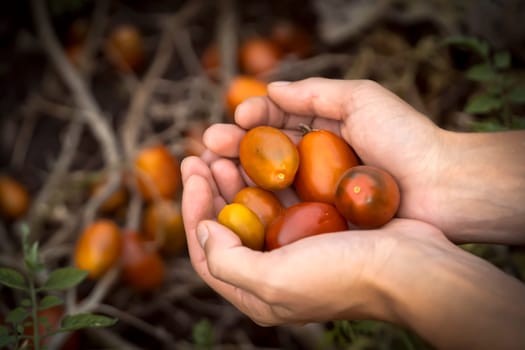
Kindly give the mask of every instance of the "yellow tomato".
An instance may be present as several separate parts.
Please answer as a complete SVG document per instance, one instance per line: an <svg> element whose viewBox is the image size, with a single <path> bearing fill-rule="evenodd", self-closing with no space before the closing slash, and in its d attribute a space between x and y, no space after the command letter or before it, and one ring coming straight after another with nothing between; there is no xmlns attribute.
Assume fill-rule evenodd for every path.
<svg viewBox="0 0 525 350"><path fill-rule="evenodd" d="M245 246L255 250L262 250L264 245L264 227L256 214L243 204L237 203L233 203L223 207L218 216L218 222L227 227L237 234Z"/></svg>

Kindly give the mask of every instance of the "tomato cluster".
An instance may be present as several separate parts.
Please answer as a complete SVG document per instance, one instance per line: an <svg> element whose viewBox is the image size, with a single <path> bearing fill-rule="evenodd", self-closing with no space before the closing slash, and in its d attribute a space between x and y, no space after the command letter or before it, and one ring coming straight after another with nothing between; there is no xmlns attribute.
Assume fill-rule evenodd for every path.
<svg viewBox="0 0 525 350"><path fill-rule="evenodd" d="M381 227L393 218L399 206L400 198L399 188L393 177L383 169L368 165L361 165L354 151L342 138L327 130L308 130L296 146L284 131L268 126L258 126L248 131L241 141L239 150L241 167L256 186L244 188L234 197L234 203L225 206L218 215L218 221L239 235L243 244L253 249L262 250L272 250L306 237L320 234L347 230L349 226L364 229L368 229ZM298 195L300 202L287 208L283 207L274 191L292 187Z"/></svg>

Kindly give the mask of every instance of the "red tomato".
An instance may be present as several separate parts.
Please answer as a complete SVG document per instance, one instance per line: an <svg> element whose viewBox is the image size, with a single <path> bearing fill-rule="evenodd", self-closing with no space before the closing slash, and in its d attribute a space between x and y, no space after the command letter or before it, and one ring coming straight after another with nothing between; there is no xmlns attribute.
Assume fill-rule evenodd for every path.
<svg viewBox="0 0 525 350"><path fill-rule="evenodd" d="M309 132L303 136L297 147L299 154L300 161L294 183L297 192L302 201L308 201L323 202L333 204L335 200L334 196L338 180L345 171L354 166L358 165L358 159L350 146L341 138L329 131L325 130L315 130Z"/></svg>
<svg viewBox="0 0 525 350"><path fill-rule="evenodd" d="M347 222L336 209L335 207L329 204L318 202L302 202L285 209L280 216L273 220L266 230L265 245L266 250L272 250L306 237L325 233L343 231L348 229Z"/></svg>
<svg viewBox="0 0 525 350"><path fill-rule="evenodd" d="M397 211L400 201L400 193L398 185L392 176L387 172L381 169L370 166L357 166L350 169L343 174L337 186L336 193L336 200L335 204L340 213L344 215L348 221L361 228L376 228L385 224L390 221Z"/></svg>

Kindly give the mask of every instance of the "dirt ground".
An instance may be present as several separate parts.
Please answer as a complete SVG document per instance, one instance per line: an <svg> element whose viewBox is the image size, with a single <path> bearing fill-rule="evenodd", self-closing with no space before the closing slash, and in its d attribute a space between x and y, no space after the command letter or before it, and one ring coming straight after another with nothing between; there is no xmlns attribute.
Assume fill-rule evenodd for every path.
<svg viewBox="0 0 525 350"><path fill-rule="evenodd" d="M111 219L122 227L138 229L145 205L135 190L123 207L110 214L100 213L89 191L94 182L118 169L129 169L134 153L152 143L163 143L178 160L188 155L188 143L202 125L230 121L223 97L230 81L244 69L237 59L237 48L255 36L269 38L278 23L294 23L307 39L305 51L282 54L277 65L255 76L262 81L295 80L316 76L344 79L372 79L386 86L443 128L472 132L525 127L525 107L522 99L506 99L504 92L495 97L497 103L487 106L487 98L476 105L473 97L489 93L496 82L512 80L511 85L525 85L525 2L508 0L496 1L326 0L293 1L189 1L176 0L142 1L50 0L43 16L51 25L49 36L42 37L43 24L35 20L30 1L3 2L0 14L0 173L10 174L27 187L32 201L26 215L17 222L1 219L0 265L22 270L22 253L17 226L22 221L28 225L33 239L40 241L40 252L48 269L70 265L74 247L83 227L100 217ZM118 279L85 280L69 298L94 301L89 310L120 319L111 329L78 331L80 349L124 348L129 349L428 349L428 345L407 330L379 322L329 322L302 326L259 327L208 288L193 271L186 251L163 257L167 273L161 288L152 292L137 293ZM132 25L143 35L144 62L135 69L119 69L109 57L106 40L113 29L122 24ZM470 245L464 247L519 278L524 278L525 252L513 246ZM19 293L0 286L0 317L20 301ZM201 59L206 49L215 42L221 62L211 76ZM494 78L480 78L471 68L484 63L493 68ZM66 53L81 41L82 49L74 59Z"/></svg>

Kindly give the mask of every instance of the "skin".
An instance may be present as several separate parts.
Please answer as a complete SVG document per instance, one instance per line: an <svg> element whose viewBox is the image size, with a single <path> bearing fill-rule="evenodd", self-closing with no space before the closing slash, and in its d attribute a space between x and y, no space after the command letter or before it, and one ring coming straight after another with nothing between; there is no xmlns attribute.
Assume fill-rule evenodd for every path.
<svg viewBox="0 0 525 350"><path fill-rule="evenodd" d="M198 273L210 286L260 325L271 325L342 319L375 319L388 321L411 328L438 348L457 349L509 349L525 347L525 285L488 263L458 248L453 242L496 242L504 244L525 244L525 208L522 204L525 193L525 131L484 134L463 134L444 131L390 92L370 81L342 81L313 78L294 83L273 83L268 86L268 96L249 99L236 108L236 125L217 124L209 128L203 136L208 149L201 158L189 157L182 162L183 194L183 214L192 264ZM219 210L233 199L236 192L249 184L237 165L238 145L246 130L258 125L268 125L284 128L296 143L300 136L295 130L300 123L335 132L351 145L364 163L384 168L398 180L402 199L398 217L382 228L365 231L353 230L310 237L270 252L256 252L242 246L236 235L214 220ZM298 201L296 195L289 189L277 193L285 207Z"/></svg>

